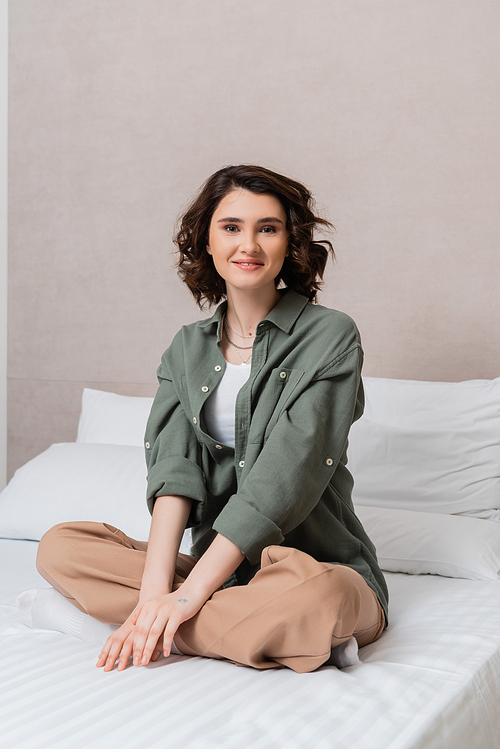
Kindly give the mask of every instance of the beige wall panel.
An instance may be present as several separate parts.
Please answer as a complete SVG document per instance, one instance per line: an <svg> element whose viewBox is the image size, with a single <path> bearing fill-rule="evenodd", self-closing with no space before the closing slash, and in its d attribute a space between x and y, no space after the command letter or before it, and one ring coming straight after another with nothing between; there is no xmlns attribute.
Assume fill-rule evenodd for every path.
<svg viewBox="0 0 500 749"><path fill-rule="evenodd" d="M500 376L499 214L500 184L500 44L500 6L496 0L421 0L412 4L395 0L253 0L252 4L228 0L172 2L167 0L10 0L10 104L9 373L12 392L21 404L24 386L28 411L39 407L26 381L44 382L55 400L58 381L70 389L79 382L153 385L158 359L179 326L200 316L172 269L171 237L174 218L202 181L221 164L259 162L305 181L317 195L320 206L336 226L337 267L329 272L321 301L350 313L360 326L366 352L365 374L403 378L456 380ZM44 439L34 430L30 448L70 433L76 414L58 415L54 399L43 418ZM22 435L20 410L11 407L10 430Z"/></svg>

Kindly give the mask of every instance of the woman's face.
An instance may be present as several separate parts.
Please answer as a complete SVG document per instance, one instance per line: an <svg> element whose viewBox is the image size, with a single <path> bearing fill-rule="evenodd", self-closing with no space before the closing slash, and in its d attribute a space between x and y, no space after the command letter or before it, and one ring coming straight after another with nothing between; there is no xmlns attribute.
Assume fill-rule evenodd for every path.
<svg viewBox="0 0 500 749"><path fill-rule="evenodd" d="M209 243L206 250L212 255L216 270L225 281L228 296L233 289L255 291L260 289L275 290L274 280L281 270L287 251L289 234L286 229L286 214L280 202L276 197L266 194L255 194L245 190L238 189L227 194L218 205L212 217L209 229Z"/></svg>

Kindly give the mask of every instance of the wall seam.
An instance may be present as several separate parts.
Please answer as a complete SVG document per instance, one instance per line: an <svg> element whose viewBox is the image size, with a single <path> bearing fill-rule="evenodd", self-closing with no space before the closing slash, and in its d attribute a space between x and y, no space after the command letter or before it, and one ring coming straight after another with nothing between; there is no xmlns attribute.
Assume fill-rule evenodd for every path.
<svg viewBox="0 0 500 749"><path fill-rule="evenodd" d="M8 272L7 229L7 186L8 142L7 138L8 128L7 124L8 120L8 0L0 0L0 148L0 490L4 488L7 480L7 314L7 282Z"/></svg>

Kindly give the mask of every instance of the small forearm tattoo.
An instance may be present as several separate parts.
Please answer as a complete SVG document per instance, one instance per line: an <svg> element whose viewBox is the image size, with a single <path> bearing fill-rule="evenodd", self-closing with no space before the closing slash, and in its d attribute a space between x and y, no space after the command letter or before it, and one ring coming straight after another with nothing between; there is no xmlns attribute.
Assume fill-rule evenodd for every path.
<svg viewBox="0 0 500 749"><path fill-rule="evenodd" d="M188 599L180 598L182 599L178 599L179 604L180 603L184 603L183 604L188 602Z"/></svg>

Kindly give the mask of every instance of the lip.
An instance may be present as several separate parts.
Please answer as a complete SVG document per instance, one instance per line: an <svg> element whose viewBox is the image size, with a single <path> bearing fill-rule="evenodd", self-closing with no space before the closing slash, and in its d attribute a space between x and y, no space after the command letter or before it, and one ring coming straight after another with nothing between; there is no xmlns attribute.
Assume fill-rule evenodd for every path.
<svg viewBox="0 0 500 749"><path fill-rule="evenodd" d="M244 270L254 270L252 269L263 267L264 263L256 260L240 260L231 262L239 267Z"/></svg>

